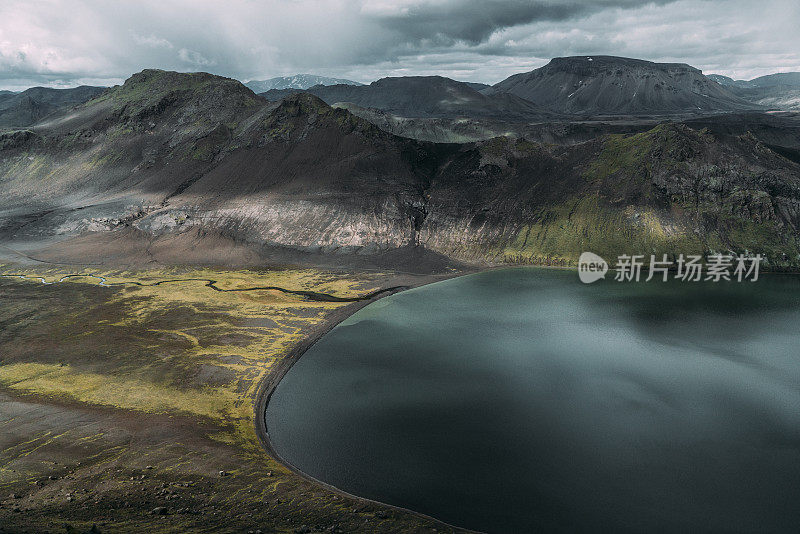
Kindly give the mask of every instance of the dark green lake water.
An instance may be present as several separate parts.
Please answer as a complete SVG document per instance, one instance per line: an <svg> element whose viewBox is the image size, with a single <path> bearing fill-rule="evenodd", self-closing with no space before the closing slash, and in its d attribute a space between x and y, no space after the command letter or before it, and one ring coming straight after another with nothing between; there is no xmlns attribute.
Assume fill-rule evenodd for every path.
<svg viewBox="0 0 800 534"><path fill-rule="evenodd" d="M511 269L468 276L401 293L371 304L331 331L306 353L278 385L266 412L267 429L277 451L289 462L314 477L355 494L422 512L457 525L494 533L543 531L607 531L662 532L687 531L800 532L800 278L790 275L764 275L756 283L579 283L576 273L535 269Z"/></svg>

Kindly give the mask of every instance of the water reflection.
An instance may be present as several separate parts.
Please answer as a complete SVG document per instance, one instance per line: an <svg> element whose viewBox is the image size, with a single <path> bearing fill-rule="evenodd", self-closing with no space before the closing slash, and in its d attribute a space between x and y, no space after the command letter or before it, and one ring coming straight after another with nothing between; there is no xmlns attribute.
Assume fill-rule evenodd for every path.
<svg viewBox="0 0 800 534"><path fill-rule="evenodd" d="M422 511L453 523L491 532L564 531L796 531L800 517L800 379L798 278L786 275L765 276L755 284L624 284L608 281L585 287L573 273L530 269L513 269L479 274L396 295L362 310L315 345L280 383L266 415L269 432L280 454L306 472L350 492Z"/></svg>

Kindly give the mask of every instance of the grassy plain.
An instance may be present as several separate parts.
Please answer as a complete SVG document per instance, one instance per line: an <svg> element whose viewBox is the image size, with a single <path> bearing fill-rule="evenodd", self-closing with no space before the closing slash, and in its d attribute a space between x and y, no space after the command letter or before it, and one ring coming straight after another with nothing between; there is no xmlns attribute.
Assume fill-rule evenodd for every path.
<svg viewBox="0 0 800 534"><path fill-rule="evenodd" d="M314 270L233 271L176 268L138 272L82 270L87 276L57 281L73 272L63 268L22 270L5 265L0 274L23 274L27 279L0 277L0 424L5 429L0 436L0 532L88 531L93 527L102 532L427 532L446 527L413 515L353 499L322 488L289 471L264 451L254 430L254 408L259 386L283 358L312 332L323 327L335 311L352 304L313 301L276 291L218 292L197 280L151 286L125 285L99 286L99 276L110 284L135 281L144 284L171 279L213 279L221 289L273 286L332 294L341 297L359 296L394 283L394 275L333 272Z"/></svg>

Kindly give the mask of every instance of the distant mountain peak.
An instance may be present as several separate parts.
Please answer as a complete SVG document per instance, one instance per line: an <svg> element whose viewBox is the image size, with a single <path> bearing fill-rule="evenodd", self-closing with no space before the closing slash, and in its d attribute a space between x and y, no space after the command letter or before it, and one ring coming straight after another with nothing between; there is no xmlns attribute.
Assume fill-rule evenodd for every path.
<svg viewBox="0 0 800 534"><path fill-rule="evenodd" d="M514 75L484 91L485 94L510 93L556 112L589 115L636 115L701 113L755 109L759 107L743 100L704 76L701 70L683 63L659 63L638 59L609 56L575 56L555 58L546 65L529 72Z"/></svg>
<svg viewBox="0 0 800 534"><path fill-rule="evenodd" d="M684 71L698 73L702 73L699 69L683 63L659 63L641 59L612 56L599 55L597 56L577 56L557 57L552 59L543 69L566 70L582 69L590 72L595 71L600 71L610 68L640 68L667 71Z"/></svg>
<svg viewBox="0 0 800 534"><path fill-rule="evenodd" d="M318 85L327 86L340 84L358 86L363 84L347 79L333 78L310 74L299 74L291 76L276 77L266 80L252 80L244 84L256 93L264 92L274 89L296 89L303 90Z"/></svg>
<svg viewBox="0 0 800 534"><path fill-rule="evenodd" d="M96 96L104 91L103 87L81 86L72 88L61 89L42 87L33 87L18 93L7 91L0 91L0 129L7 127L23 127L32 125L52 114L82 103Z"/></svg>
<svg viewBox="0 0 800 534"><path fill-rule="evenodd" d="M486 96L468 84L440 76L404 76L382 78L368 85L358 86L337 85L331 86L315 86L307 90L329 104L350 103L363 108L372 108L401 117L481 117L496 120L526 121L552 117L552 113L541 110L532 103L511 95ZM273 90L261 94L270 100L279 100L295 90Z"/></svg>
<svg viewBox="0 0 800 534"><path fill-rule="evenodd" d="M117 89L119 92L140 93L144 91L149 92L165 92L178 89L194 89L203 85L222 84L233 86L242 86L238 80L204 72L187 73L157 69L145 69L132 75Z"/></svg>
<svg viewBox="0 0 800 534"><path fill-rule="evenodd" d="M115 104L126 117L138 119L154 117L174 108L194 103L198 109L202 109L210 116L221 110L227 112L260 105L261 101L253 92L245 87L237 80L204 72L186 73L153 69L146 69L131 76L120 86L115 86L99 97Z"/></svg>
<svg viewBox="0 0 800 534"><path fill-rule="evenodd" d="M750 80L739 80L717 74L708 75L709 78L725 86L730 86L742 88L767 88L780 86L795 87L800 87L800 72L785 72L766 75Z"/></svg>
<svg viewBox="0 0 800 534"><path fill-rule="evenodd" d="M294 116L317 115L329 113L332 109L328 104L318 97L310 93L304 92L297 92L287 96L279 101L278 105L272 113L275 115L287 115Z"/></svg>
<svg viewBox="0 0 800 534"><path fill-rule="evenodd" d="M800 72L787 72L767 75L749 80L736 80L726 76L714 74L707 76L740 97L748 101L771 109L782 110L800 110Z"/></svg>

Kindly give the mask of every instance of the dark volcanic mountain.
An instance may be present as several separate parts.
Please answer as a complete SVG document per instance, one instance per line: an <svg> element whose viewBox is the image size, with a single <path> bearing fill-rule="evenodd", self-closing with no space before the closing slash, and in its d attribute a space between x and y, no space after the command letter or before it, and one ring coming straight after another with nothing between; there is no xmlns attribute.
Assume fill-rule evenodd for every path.
<svg viewBox="0 0 800 534"><path fill-rule="evenodd" d="M605 56L557 57L545 66L530 72L514 75L493 86L491 93L511 93L557 112L587 115L617 115L622 114L639 115L723 112L750 109L758 107L741 99L705 77L700 70L684 64L665 64L633 59Z"/></svg>
<svg viewBox="0 0 800 534"><path fill-rule="evenodd" d="M336 85L332 86L316 86L306 90L329 104L351 103L364 108L372 108L403 117L489 118L510 121L533 121L553 118L554 114L543 110L534 104L511 94L484 95L466 83L439 76L416 76L412 77L390 77L381 79L365 86ZM295 91L270 91L262 94L270 100L278 100Z"/></svg>
<svg viewBox="0 0 800 534"><path fill-rule="evenodd" d="M81 86L76 88L66 89L56 89L40 87L34 87L18 93L0 93L0 127L24 127L35 123L49 115L87 101L102 92L106 88L87 86Z"/></svg>
<svg viewBox="0 0 800 534"><path fill-rule="evenodd" d="M81 106L36 128L0 134L0 243L41 260L108 264L185 263L263 264L267 262L306 261L371 264L427 270L448 261L569 263L586 249L609 257L626 252L689 254L712 250L759 251L776 264L793 263L800 253L800 166L766 147L751 135L713 134L670 123L635 135L606 135L575 146L548 145L501 137L478 143L442 144L421 142L392 135L342 109L334 109L310 94L297 94L275 103L266 102L237 81L210 75L145 71Z"/></svg>

